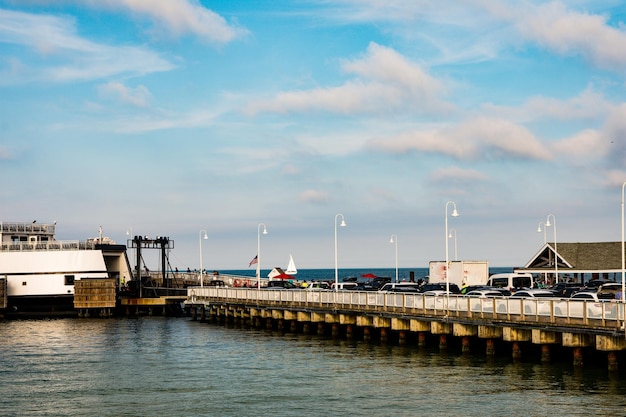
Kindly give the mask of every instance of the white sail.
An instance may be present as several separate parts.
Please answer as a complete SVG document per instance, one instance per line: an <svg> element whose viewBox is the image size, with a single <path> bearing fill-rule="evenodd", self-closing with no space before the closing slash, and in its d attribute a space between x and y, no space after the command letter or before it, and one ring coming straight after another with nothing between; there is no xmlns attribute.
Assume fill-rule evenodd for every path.
<svg viewBox="0 0 626 417"><path fill-rule="evenodd" d="M285 272L290 275L294 275L297 274L297 269L295 263L291 254L290 253L290 257L288 266L286 271Z"/></svg>

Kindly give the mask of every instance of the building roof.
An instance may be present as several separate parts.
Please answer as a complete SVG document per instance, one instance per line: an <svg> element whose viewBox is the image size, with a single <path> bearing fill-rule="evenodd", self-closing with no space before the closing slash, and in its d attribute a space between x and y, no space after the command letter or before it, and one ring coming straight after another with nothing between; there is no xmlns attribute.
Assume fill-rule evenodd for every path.
<svg viewBox="0 0 626 417"><path fill-rule="evenodd" d="M573 243L557 242L556 246L558 257L558 266L559 272L604 272L621 270L622 265L621 246L621 242L581 242ZM550 243L548 241L524 267L518 270L549 271L554 270L554 242Z"/></svg>

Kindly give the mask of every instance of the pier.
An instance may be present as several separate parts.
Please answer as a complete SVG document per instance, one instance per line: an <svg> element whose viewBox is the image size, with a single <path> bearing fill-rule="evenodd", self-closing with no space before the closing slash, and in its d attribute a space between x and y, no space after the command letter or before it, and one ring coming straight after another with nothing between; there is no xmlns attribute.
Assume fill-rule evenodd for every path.
<svg viewBox="0 0 626 417"><path fill-rule="evenodd" d="M427 296L417 293L391 293L352 291L262 290L245 288L189 287L186 304L194 318L245 321L256 327L284 330L310 332L314 331L321 335L328 332L334 337L352 337L357 333L367 340L378 336L383 343L393 336L401 345L415 338L420 345L434 338L438 341L440 348L445 349L451 339L461 343L463 351L469 351L473 343L483 346L487 355L495 355L495 346L507 346L513 358L521 358L525 349L541 351L541 361L549 362L553 351L568 349L575 366L583 366L585 353L605 354L608 370L618 371L618 359L626 349L626 337L624 327L624 303L575 301L565 299L491 298L475 298L459 296Z"/></svg>

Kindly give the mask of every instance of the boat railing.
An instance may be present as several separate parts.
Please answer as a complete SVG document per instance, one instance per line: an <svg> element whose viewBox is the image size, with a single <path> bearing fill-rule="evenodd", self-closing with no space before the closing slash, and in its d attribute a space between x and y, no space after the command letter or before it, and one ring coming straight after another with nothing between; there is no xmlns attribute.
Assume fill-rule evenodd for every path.
<svg viewBox="0 0 626 417"><path fill-rule="evenodd" d="M44 234L55 235L55 224L41 224L35 223L13 222L0 222L0 233L23 233L40 234Z"/></svg>
<svg viewBox="0 0 626 417"><path fill-rule="evenodd" d="M94 250L97 243L89 241L53 241L51 242L35 242L37 243L20 242L4 243L0 244L0 252L41 251L79 250Z"/></svg>

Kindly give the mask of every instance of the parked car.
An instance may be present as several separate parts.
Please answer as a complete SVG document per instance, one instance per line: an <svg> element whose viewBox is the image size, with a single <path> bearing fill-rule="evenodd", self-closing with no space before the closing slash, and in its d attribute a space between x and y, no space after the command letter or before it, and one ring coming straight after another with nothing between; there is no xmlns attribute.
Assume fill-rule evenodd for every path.
<svg viewBox="0 0 626 417"><path fill-rule="evenodd" d="M500 291L491 289L478 289L467 292L464 296L467 297L482 298L503 297L503 295Z"/></svg>
<svg viewBox="0 0 626 417"><path fill-rule="evenodd" d="M309 282L306 288L309 291L330 290L330 286L327 282L321 281L319 281Z"/></svg>
<svg viewBox="0 0 626 417"><path fill-rule="evenodd" d="M503 273L499 274L495 274L490 276L486 285L496 287L505 288L509 290L528 288L532 288L534 284L533 277L531 274L525 273Z"/></svg>
<svg viewBox="0 0 626 417"><path fill-rule="evenodd" d="M601 301L598 296L597 292L587 291L581 291L571 295L570 298L572 300L587 300L591 301L600 302Z"/></svg>
<svg viewBox="0 0 626 417"><path fill-rule="evenodd" d="M285 290L292 289L296 289L300 288L293 283L289 281L285 280L270 280L267 284L267 289L271 289L273 290L280 289L278 290L287 289Z"/></svg>
<svg viewBox="0 0 626 417"><path fill-rule="evenodd" d="M554 298L556 297L555 293L550 290L544 289L526 289L517 291L510 296L512 298Z"/></svg>
<svg viewBox="0 0 626 417"><path fill-rule="evenodd" d="M332 284L330 288L332 290L333 290L337 289L338 291L353 290L357 290L358 286L356 282L342 282L337 284L333 283Z"/></svg>
<svg viewBox="0 0 626 417"><path fill-rule="evenodd" d="M612 300L616 299L616 294L621 291L622 286L621 283L604 283L598 288L597 295L598 298L604 300Z"/></svg>
<svg viewBox="0 0 626 417"><path fill-rule="evenodd" d="M565 282L560 282L549 288L550 290L554 292L556 296L563 297L570 297L572 294L582 290L583 286L579 283Z"/></svg>
<svg viewBox="0 0 626 417"><path fill-rule="evenodd" d="M595 319L601 318L606 306L609 307L608 313L611 307L609 301L601 299L596 291L581 291L570 296L570 302L566 310L562 310L559 305L555 309L555 315L560 316L585 317ZM578 302L571 302L572 301L580 301Z"/></svg>
<svg viewBox="0 0 626 417"><path fill-rule="evenodd" d="M418 284L413 282L399 282L397 283L387 283L382 286L379 291L414 292L419 292L420 289Z"/></svg>
<svg viewBox="0 0 626 417"><path fill-rule="evenodd" d="M597 279L593 279L584 284L585 290L597 290L598 288L604 284L611 283L616 283L615 281L611 280Z"/></svg>
<svg viewBox="0 0 626 417"><path fill-rule="evenodd" d="M425 284L420 287L420 292L425 293L431 291L446 291L446 282L439 282L437 283L429 283ZM449 283L449 289L451 294L461 294L461 291L457 284Z"/></svg>

